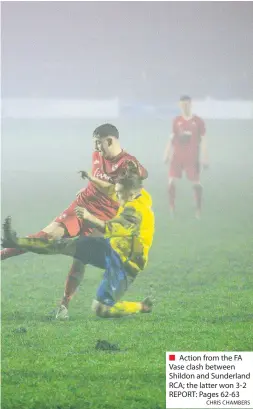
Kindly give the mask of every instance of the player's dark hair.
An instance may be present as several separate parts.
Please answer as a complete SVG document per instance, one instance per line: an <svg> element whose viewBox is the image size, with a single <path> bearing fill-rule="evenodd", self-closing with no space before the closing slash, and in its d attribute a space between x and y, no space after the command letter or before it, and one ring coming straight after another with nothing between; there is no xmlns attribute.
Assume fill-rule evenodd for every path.
<svg viewBox="0 0 253 409"><path fill-rule="evenodd" d="M113 125L108 123L106 124L101 125L95 129L93 133L93 137L102 138L109 137L107 136L112 136L118 139L119 137L119 132L117 128Z"/></svg>
<svg viewBox="0 0 253 409"><path fill-rule="evenodd" d="M139 175L135 174L127 174L126 172L126 174L119 177L117 181L117 183L121 184L125 189L132 190L138 190L142 188L142 180Z"/></svg>
<svg viewBox="0 0 253 409"><path fill-rule="evenodd" d="M188 95L183 95L180 97L180 101L191 101L191 97Z"/></svg>

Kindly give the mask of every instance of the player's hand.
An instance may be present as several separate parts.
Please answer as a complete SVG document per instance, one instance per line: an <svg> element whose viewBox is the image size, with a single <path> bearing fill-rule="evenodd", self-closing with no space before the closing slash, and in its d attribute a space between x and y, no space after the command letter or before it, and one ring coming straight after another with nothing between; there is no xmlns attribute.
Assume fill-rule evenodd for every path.
<svg viewBox="0 0 253 409"><path fill-rule="evenodd" d="M127 167L129 171L133 171L134 172L139 171L139 167L137 163L132 160L128 160L130 161L127 161Z"/></svg>
<svg viewBox="0 0 253 409"><path fill-rule="evenodd" d="M85 208L77 206L75 209L75 212L78 218L81 219L89 220L89 219L91 215Z"/></svg>
<svg viewBox="0 0 253 409"><path fill-rule="evenodd" d="M122 176L131 176L132 174L136 174L140 175L140 172L138 164L132 160L128 160L125 165L123 169Z"/></svg>
<svg viewBox="0 0 253 409"><path fill-rule="evenodd" d="M77 172L81 175L81 178L85 180L86 179L90 179L90 173L86 171L81 171Z"/></svg>

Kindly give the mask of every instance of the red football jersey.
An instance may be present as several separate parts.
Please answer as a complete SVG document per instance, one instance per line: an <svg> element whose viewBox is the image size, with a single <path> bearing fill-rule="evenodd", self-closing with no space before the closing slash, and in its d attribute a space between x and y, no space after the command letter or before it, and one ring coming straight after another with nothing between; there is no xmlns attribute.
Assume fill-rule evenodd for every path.
<svg viewBox="0 0 253 409"><path fill-rule="evenodd" d="M118 178L119 174L125 166L127 161L132 160L139 168L140 174L144 179L147 175L147 171L138 161L135 157L124 151L122 151L119 155L112 159L105 159L100 153L95 151L92 156L92 175L97 178L114 184L117 178ZM95 185L91 182L89 182L87 187L80 193L77 199L78 205L85 207L89 211L96 216L100 218L110 218L114 217L119 207L119 204L97 189Z"/></svg>
<svg viewBox="0 0 253 409"><path fill-rule="evenodd" d="M194 161L198 159L199 155L199 149L201 141L201 137L205 135L205 125L203 120L199 117L194 115L190 119L186 119L181 116L175 117L173 124L173 137L172 142L174 150L173 157L174 159Z"/></svg>

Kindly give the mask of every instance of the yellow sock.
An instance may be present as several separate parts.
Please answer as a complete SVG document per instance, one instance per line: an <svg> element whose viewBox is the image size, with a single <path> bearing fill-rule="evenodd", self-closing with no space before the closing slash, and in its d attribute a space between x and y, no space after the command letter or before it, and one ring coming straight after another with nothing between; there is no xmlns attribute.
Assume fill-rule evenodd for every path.
<svg viewBox="0 0 253 409"><path fill-rule="evenodd" d="M112 317L119 317L134 314L141 312L142 308L142 303L140 302L134 302L120 301L122 302L118 302L108 310L109 316Z"/></svg>
<svg viewBox="0 0 253 409"><path fill-rule="evenodd" d="M18 238L17 241L18 246L24 249L40 253L46 254L50 254L51 246L50 240L47 240L39 238Z"/></svg>

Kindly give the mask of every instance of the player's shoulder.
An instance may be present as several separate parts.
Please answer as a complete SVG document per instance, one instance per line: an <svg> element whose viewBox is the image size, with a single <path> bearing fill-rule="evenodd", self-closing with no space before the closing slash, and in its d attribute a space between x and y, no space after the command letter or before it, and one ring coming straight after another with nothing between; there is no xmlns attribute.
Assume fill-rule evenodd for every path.
<svg viewBox="0 0 253 409"><path fill-rule="evenodd" d="M151 208L152 206L152 198L150 194L143 188L142 189L140 193L136 198L134 201L130 202L134 208L139 209Z"/></svg>
<svg viewBox="0 0 253 409"><path fill-rule="evenodd" d="M144 189L142 189L140 195L132 203L135 210L135 212L141 220L145 220L152 223L154 222L154 213L152 207L152 198L150 194Z"/></svg>
<svg viewBox="0 0 253 409"><path fill-rule="evenodd" d="M128 160L137 160L135 156L131 154L124 150L123 149L122 155L122 159L123 161Z"/></svg>
<svg viewBox="0 0 253 409"><path fill-rule="evenodd" d="M121 155L118 160L118 165L121 166L126 164L126 162L131 161L138 163L136 162L138 162L136 158L136 157L130 154L124 150L123 150Z"/></svg>
<svg viewBox="0 0 253 409"><path fill-rule="evenodd" d="M152 199L150 194L144 189L142 189L140 194L132 201L126 203L123 209L123 212L125 216L134 217L140 220L144 218L150 218L152 214L153 216L152 205Z"/></svg>

